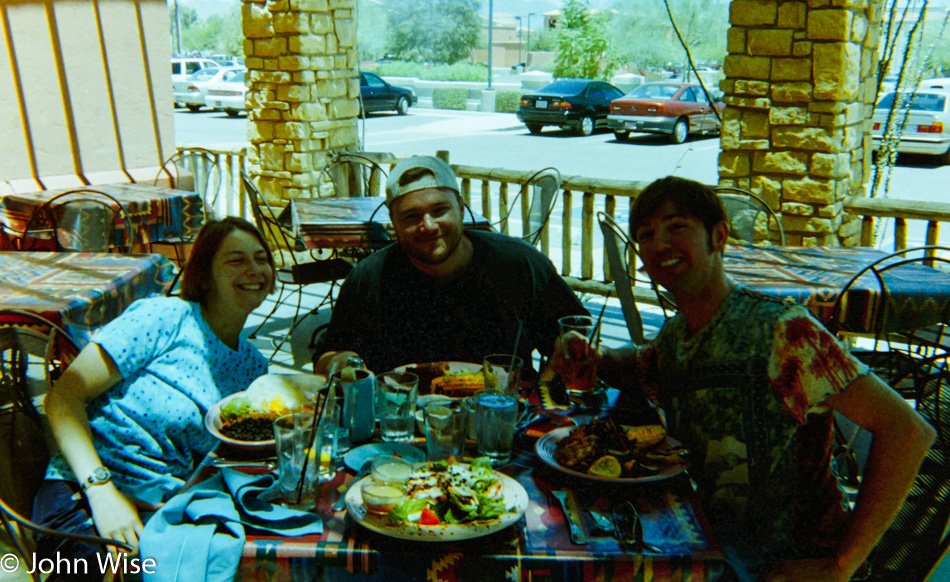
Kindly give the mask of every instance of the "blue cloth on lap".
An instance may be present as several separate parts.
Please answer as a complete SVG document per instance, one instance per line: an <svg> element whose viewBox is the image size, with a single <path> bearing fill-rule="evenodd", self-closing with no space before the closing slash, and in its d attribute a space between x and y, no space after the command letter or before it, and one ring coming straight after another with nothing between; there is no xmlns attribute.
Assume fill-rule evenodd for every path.
<svg viewBox="0 0 950 582"><path fill-rule="evenodd" d="M171 499L146 523L140 546L141 558L154 560L154 573L145 575L146 580L169 581L185 579L229 582L235 578L245 540L244 525L279 535L296 536L322 533L323 527L319 516L312 513L295 510L260 500L259 496L274 483L275 475L247 475L231 469L223 469L218 475Z"/></svg>

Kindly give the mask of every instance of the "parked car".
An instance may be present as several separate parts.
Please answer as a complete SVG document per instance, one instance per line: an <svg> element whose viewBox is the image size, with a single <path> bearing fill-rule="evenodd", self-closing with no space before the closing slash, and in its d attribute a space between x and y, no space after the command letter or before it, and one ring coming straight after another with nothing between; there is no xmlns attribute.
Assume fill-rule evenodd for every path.
<svg viewBox="0 0 950 582"><path fill-rule="evenodd" d="M516 115L518 119L525 124L530 133L539 134L545 126L555 126L572 129L582 136L591 135L596 127L605 126L610 102L622 96L621 90L607 82L595 80L560 79L535 92L522 95Z"/></svg>
<svg viewBox="0 0 950 582"><path fill-rule="evenodd" d="M938 89L946 91L950 91L950 78L946 77L939 78L933 78L924 80L919 84L918 89Z"/></svg>
<svg viewBox="0 0 950 582"><path fill-rule="evenodd" d="M673 143L683 143L690 133L720 132L721 124L714 110L722 111L725 107L717 91L714 103L710 103L699 84L670 82L654 82L639 86L628 94L610 103L610 113L607 118L607 124L613 130L618 141L626 141L631 131L667 134Z"/></svg>
<svg viewBox="0 0 950 582"><path fill-rule="evenodd" d="M235 70L246 70L242 67L221 67L216 69L211 67L200 69L185 80L173 83L173 94L176 106L185 107L194 112L205 106L208 86L221 80L226 73Z"/></svg>
<svg viewBox="0 0 950 582"><path fill-rule="evenodd" d="M246 109L245 102L245 96L247 89L245 82L246 69L234 69L224 73L219 81L209 83L206 88L207 92L205 100L206 105L214 109L224 110L229 117L235 117L242 111Z"/></svg>
<svg viewBox="0 0 950 582"><path fill-rule="evenodd" d="M360 72L360 87L363 113L382 111L395 111L400 115L407 114L409 107L417 102L417 96L413 90L392 85L382 79L379 75L369 72Z"/></svg>
<svg viewBox="0 0 950 582"><path fill-rule="evenodd" d="M186 81L188 77L203 68L211 68L216 69L220 67L218 63L211 59L203 58L181 57L183 58L171 58L171 65L172 83Z"/></svg>
<svg viewBox="0 0 950 582"><path fill-rule="evenodd" d="M902 104L898 100L898 107L890 123L899 124L903 118L905 110L909 112L903 132L900 134L897 149L898 153L915 153L935 155L943 166L950 163L950 93L942 89L918 89L913 95L902 93L888 93L879 100L874 112L872 133L875 149L879 151L882 145L885 127L891 109L897 96L906 96L907 103Z"/></svg>

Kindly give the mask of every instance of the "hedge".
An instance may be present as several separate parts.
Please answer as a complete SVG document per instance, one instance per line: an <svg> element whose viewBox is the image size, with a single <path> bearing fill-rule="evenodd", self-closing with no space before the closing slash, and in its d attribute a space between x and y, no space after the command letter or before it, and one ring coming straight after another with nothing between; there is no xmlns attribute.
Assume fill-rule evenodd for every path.
<svg viewBox="0 0 950 582"><path fill-rule="evenodd" d="M433 88L432 99L432 107L436 109L466 110L468 90L464 88L450 87L438 87Z"/></svg>
<svg viewBox="0 0 950 582"><path fill-rule="evenodd" d="M497 92L496 98L495 111L511 113L515 112L518 108L522 93L521 91L513 90L501 90Z"/></svg>

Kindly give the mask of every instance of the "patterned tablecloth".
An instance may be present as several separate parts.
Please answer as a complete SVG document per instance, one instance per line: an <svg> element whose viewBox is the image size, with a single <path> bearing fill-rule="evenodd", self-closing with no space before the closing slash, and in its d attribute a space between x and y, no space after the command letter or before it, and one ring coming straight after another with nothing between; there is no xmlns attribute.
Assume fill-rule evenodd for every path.
<svg viewBox="0 0 950 582"><path fill-rule="evenodd" d="M131 255L112 253L38 252L0 252L0 307L28 311L37 313L66 328L80 345L85 344L92 332L115 318L136 299L163 294L174 275L174 265L164 257L156 254Z"/></svg>
<svg viewBox="0 0 950 582"><path fill-rule="evenodd" d="M396 239L390 222L388 209L383 204L385 196L372 197L330 198L292 200L279 217L281 221L292 226L294 235L308 248L370 248L383 242ZM483 230L492 230L491 224L483 216L465 211L463 219L466 228L475 228Z"/></svg>
<svg viewBox="0 0 950 582"><path fill-rule="evenodd" d="M239 569L240 580L293 580L342 579L359 572L359 580L429 580L440 581L473 580L616 580L700 582L714 579L723 567L723 556L717 545L708 538L708 525L692 501L689 487L683 476L658 483L621 487L577 480L546 468L532 452L521 452L503 471L525 487L530 501L524 518L509 528L484 537L458 542L416 542L389 538L363 528L342 512L335 513L329 508L353 478L341 470L333 480L323 484L316 510L324 517L323 535L293 538L248 534ZM620 499L633 499L644 524L644 539L660 549L660 554L638 553L618 543L614 537L596 528L586 510L597 508L605 512ZM562 510L550 494L552 488L572 491L590 541L585 545L572 544Z"/></svg>
<svg viewBox="0 0 950 582"><path fill-rule="evenodd" d="M135 232L134 241L138 244L145 244L195 233L202 225L204 216L201 196L197 193L143 184L124 183L89 186L88 189L104 192L117 200L127 212ZM14 231L23 232L35 210L47 200L71 189L60 189L27 193L7 194L0 197L0 220ZM64 229L70 231L82 228L85 224L94 225L102 223L95 216L106 211L100 204L90 203L80 206L80 212L69 215L68 220L80 226ZM116 218L116 225L113 244L117 246L127 246L127 236L125 232L124 219L120 213Z"/></svg>
<svg viewBox="0 0 950 582"><path fill-rule="evenodd" d="M728 246L725 255L725 270L736 281L764 293L804 305L820 321L827 324L832 321L836 302L845 285L864 268L890 254L873 248ZM916 330L938 322L950 322L950 272L934 269L921 264L912 264L893 268L883 274L883 284L870 272L860 278L843 299L838 323L848 330L860 333L871 333Z"/></svg>

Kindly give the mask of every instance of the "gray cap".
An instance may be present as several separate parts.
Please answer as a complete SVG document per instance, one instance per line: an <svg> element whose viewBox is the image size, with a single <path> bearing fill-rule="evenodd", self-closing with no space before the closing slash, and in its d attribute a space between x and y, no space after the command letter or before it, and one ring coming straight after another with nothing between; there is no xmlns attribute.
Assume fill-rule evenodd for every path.
<svg viewBox="0 0 950 582"><path fill-rule="evenodd" d="M428 188L446 188L460 194L456 175L449 164L438 158L427 156L415 156L399 162L388 176L386 187L386 206L391 206L392 202L398 197L411 192ZM400 180L405 172L419 168L426 169L432 173L421 178L399 186Z"/></svg>

